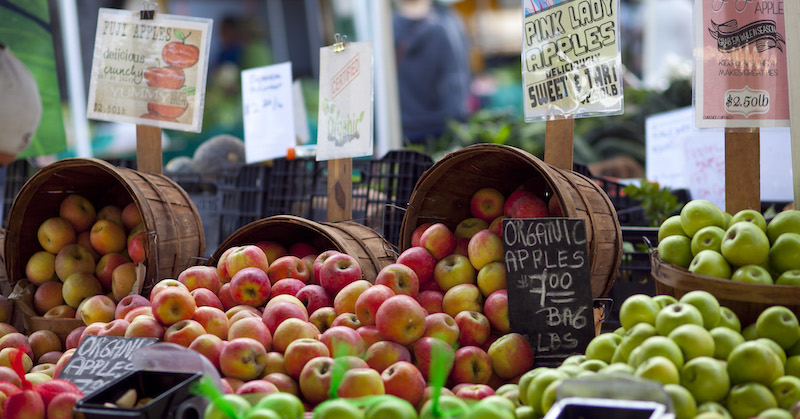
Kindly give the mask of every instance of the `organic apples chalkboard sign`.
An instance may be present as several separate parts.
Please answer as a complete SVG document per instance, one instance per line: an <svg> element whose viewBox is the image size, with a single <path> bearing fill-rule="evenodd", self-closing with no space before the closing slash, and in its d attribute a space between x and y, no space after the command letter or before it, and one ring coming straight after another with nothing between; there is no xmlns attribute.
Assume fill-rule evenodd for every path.
<svg viewBox="0 0 800 419"><path fill-rule="evenodd" d="M555 218L533 219L503 219L503 232L510 325L513 331L526 335L534 351L535 366L557 366L568 356L584 353L589 342L594 337L593 302L591 295L590 268L585 225L583 219Z"/></svg>
<svg viewBox="0 0 800 419"><path fill-rule="evenodd" d="M87 335L81 342L61 373L58 378L65 379L71 382L87 395L103 387L110 382L132 370L132 355L137 349L159 342L154 338L103 336Z"/></svg>

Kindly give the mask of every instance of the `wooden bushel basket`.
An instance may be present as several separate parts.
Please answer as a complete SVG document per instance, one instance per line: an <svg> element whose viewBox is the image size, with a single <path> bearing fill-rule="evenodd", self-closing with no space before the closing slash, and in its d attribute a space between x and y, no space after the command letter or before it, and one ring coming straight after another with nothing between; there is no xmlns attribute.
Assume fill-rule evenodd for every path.
<svg viewBox="0 0 800 419"><path fill-rule="evenodd" d="M656 282L656 290L658 294L670 295L679 298L690 291L697 290L704 290L715 296L721 305L729 308L738 316L743 328L755 322L762 311L772 306L779 305L785 306L800 317L800 286L753 284L734 281L703 275L695 274L683 268L662 261L658 256L657 251L653 250L651 254L651 273Z"/></svg>
<svg viewBox="0 0 800 419"><path fill-rule="evenodd" d="M585 219L590 258L592 298L606 297L614 282L622 256L622 242L621 229L613 205L603 190L593 180L574 172L553 167L527 152L514 147L491 144L477 144L452 153L436 163L420 177L411 196L401 229L400 240L401 251L411 247L411 236L416 227L426 222L443 223L453 230L460 221L470 217L470 201L473 194L480 189L490 187L498 190L507 196L521 185L540 196L551 194L558 199L565 217Z"/></svg>
<svg viewBox="0 0 800 419"><path fill-rule="evenodd" d="M197 210L186 192L166 176L146 173L114 166L100 159L71 158L58 161L39 170L21 189L12 205L8 216L6 241L4 245L9 281L13 284L25 277L25 266L30 256L41 249L37 239L37 231L40 224L48 218L57 216L60 203L67 195L75 193L85 196L99 208L106 205L116 205L122 208L133 201L139 208L147 236L146 247L144 295L158 281L165 278L176 278L181 271L198 263L204 254L205 244L201 221Z"/></svg>
<svg viewBox="0 0 800 419"><path fill-rule="evenodd" d="M346 253L355 258L361 266L364 279L374 283L376 277L382 268L395 262L398 254L396 248L373 229L352 221L330 222L317 222L291 215L277 215L252 222L238 229L225 240L208 261L208 265L215 266L223 252L230 247L257 243L261 241L274 241L282 244L287 248L294 243L305 242L314 245L320 252L331 249Z"/></svg>

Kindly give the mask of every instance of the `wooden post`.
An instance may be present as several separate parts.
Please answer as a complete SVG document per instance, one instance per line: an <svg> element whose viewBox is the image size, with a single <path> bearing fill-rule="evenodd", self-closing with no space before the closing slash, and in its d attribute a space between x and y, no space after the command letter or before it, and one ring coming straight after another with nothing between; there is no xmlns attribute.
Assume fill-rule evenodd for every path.
<svg viewBox="0 0 800 419"><path fill-rule="evenodd" d="M161 174L163 171L163 161L161 143L161 128L143 125L137 125L137 170L143 172L148 173Z"/></svg>
<svg viewBox="0 0 800 419"><path fill-rule="evenodd" d="M570 117L569 118L552 120L546 122L545 140L545 151L544 158L545 162L555 167L567 170L573 170L574 125L574 119Z"/></svg>
<svg viewBox="0 0 800 419"><path fill-rule="evenodd" d="M346 158L344 159L336 159L328 161L327 208L327 220L331 222L348 220L352 219L352 158Z"/></svg>
<svg viewBox="0 0 800 419"><path fill-rule="evenodd" d="M726 212L733 214L744 209L752 209L760 211L760 194L759 129L737 129L725 128L725 179L726 201Z"/></svg>

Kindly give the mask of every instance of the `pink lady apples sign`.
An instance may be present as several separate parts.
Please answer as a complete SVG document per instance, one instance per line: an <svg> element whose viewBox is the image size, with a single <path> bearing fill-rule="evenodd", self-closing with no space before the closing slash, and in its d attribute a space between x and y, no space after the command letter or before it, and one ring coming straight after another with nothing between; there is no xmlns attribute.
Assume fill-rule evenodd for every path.
<svg viewBox="0 0 800 419"><path fill-rule="evenodd" d="M724 127L729 128L789 126L786 48L783 1L727 0L706 0L695 2L697 59L696 80L696 127Z"/></svg>

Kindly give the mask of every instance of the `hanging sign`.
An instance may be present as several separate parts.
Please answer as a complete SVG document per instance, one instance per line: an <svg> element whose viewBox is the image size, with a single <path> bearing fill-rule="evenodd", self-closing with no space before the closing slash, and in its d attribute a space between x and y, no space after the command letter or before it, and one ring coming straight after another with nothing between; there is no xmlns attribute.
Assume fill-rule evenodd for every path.
<svg viewBox="0 0 800 419"><path fill-rule="evenodd" d="M153 19L142 19L140 13L123 10L101 8L99 12L92 67L88 105L88 118L138 124L185 131L200 132L202 127L202 119L212 23L211 19L187 17L155 13Z"/></svg>
<svg viewBox="0 0 800 419"><path fill-rule="evenodd" d="M373 82L372 42L339 43L338 41L336 45L320 48L320 74L317 148L317 160L327 160L371 156L373 152Z"/></svg>
<svg viewBox="0 0 800 419"><path fill-rule="evenodd" d="M535 353L536 366L557 366L569 356L584 353L587 346L594 336L594 313L591 293L590 266L584 219L554 218L538 218L534 219L503 219L503 232L510 326L516 332L526 335Z"/></svg>
<svg viewBox="0 0 800 419"><path fill-rule="evenodd" d="M695 75L696 109L696 127L718 127L741 128L780 126L789 126L788 89L785 29L782 1L725 0L695 1L695 12L697 64Z"/></svg>
<svg viewBox="0 0 800 419"><path fill-rule="evenodd" d="M621 58L618 37L618 12L619 0L570 0L561 2L524 0L523 5L525 15L523 31L522 70L526 121L544 120L559 116L580 117L621 114L623 105Z"/></svg>
<svg viewBox="0 0 800 419"><path fill-rule="evenodd" d="M286 122L294 119L292 72L291 61L242 71L242 92L245 146L246 163L254 163L286 156L288 149L296 146L295 131L295 124Z"/></svg>

